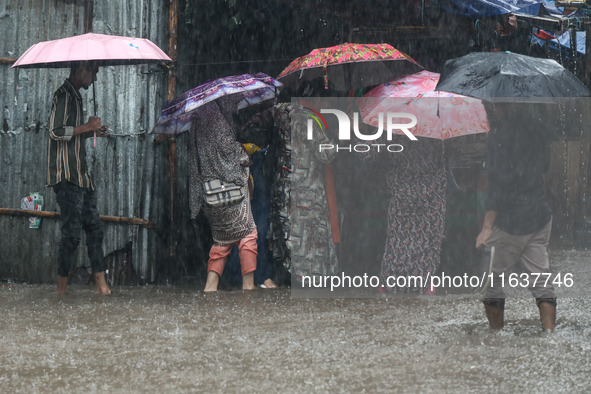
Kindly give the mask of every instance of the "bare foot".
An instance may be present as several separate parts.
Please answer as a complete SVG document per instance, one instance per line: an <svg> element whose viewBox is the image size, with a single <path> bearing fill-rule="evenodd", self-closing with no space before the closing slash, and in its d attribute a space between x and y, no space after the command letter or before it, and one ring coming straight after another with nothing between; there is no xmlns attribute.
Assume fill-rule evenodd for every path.
<svg viewBox="0 0 591 394"><path fill-rule="evenodd" d="M214 292L218 290L218 286L220 277L215 271L209 271L207 275L206 284L204 290L204 292Z"/></svg>
<svg viewBox="0 0 591 394"><path fill-rule="evenodd" d="M252 290L256 289L256 287L254 283L254 271L242 276L243 284L242 289L245 290Z"/></svg>
<svg viewBox="0 0 591 394"><path fill-rule="evenodd" d="M106 282L104 271L100 272L98 272L94 274L94 275L96 286L97 291L99 295L107 295L111 294L111 292Z"/></svg>
<svg viewBox="0 0 591 394"><path fill-rule="evenodd" d="M272 279L268 278L263 283L266 289L267 288L275 288L279 287L277 285Z"/></svg>

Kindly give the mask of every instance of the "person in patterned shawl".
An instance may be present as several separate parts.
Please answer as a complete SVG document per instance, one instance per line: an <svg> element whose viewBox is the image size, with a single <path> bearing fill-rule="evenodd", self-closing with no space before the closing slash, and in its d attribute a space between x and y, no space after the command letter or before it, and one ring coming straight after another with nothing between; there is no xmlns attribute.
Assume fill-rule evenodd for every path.
<svg viewBox="0 0 591 394"><path fill-rule="evenodd" d="M239 95L226 96L206 104L200 108L199 117L193 121L188 144L189 160L189 189L191 217L195 218L202 208L210 224L214 243L210 250L208 264L205 292L217 291L220 277L223 273L224 267L234 245L238 245L244 290L254 290L254 273L256 269L257 247L257 230L251 210L249 187L245 187L247 194L241 203L228 207L211 207L204 204L203 187L204 182L217 179L243 186L248 186L250 159L243 146L236 140L236 131L233 116L237 111L237 104L243 98Z"/></svg>
<svg viewBox="0 0 591 394"><path fill-rule="evenodd" d="M300 283L302 276L321 276L338 274L340 270L329 217L325 175L325 164L333 160L336 154L333 149L319 152L318 145L322 143L331 144L332 140L327 131L314 124L314 140L307 140L307 121L309 117L302 104L289 102L279 104L258 114L248 122L249 126L268 130L270 126L278 136L273 147L278 153L276 177L272 185L271 208L271 221L268 235L271 253L275 262L284 265L292 276L292 285Z"/></svg>

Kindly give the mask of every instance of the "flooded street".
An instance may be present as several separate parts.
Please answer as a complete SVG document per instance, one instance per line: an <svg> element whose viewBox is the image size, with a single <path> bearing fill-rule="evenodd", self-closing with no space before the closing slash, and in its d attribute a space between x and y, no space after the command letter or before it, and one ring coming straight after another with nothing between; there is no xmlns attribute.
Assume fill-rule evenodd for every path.
<svg viewBox="0 0 591 394"><path fill-rule="evenodd" d="M205 295L200 289L156 286L115 288L111 297L96 297L92 286L71 286L66 300L58 300L53 285L1 284L0 289L0 387L2 392L445 392L589 392L591 386L591 304L586 294L591 282L588 272L589 251L556 251L551 256L554 272L573 273L574 287L558 289L558 322L556 333L542 333L537 309L527 290L520 290L518 297L507 300L505 328L500 333L488 330L478 294L443 294L403 298L387 295L361 299L292 299L289 289L221 292Z"/></svg>
<svg viewBox="0 0 591 394"><path fill-rule="evenodd" d="M519 393L591 393L591 1L475 0L371 1L351 0L230 0L0 1L0 100L3 104L0 155L0 394L25 393ZM488 275L495 253L501 264L520 252L525 266ZM529 284L540 302L545 327L557 327L545 332ZM481 298L484 293L492 325L503 329L491 331ZM498 285L505 287L507 298L503 306Z"/></svg>

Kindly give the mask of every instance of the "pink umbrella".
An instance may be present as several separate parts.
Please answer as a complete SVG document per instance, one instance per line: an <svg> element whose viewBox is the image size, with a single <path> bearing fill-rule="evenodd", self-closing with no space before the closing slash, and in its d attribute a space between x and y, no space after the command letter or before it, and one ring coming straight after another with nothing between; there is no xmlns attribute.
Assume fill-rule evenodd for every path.
<svg viewBox="0 0 591 394"><path fill-rule="evenodd" d="M70 67L73 62L92 61L102 66L111 65L129 65L170 61L170 57L148 39L89 33L56 40L40 42L31 46L26 52L22 54L12 67L29 68L55 68Z"/></svg>
<svg viewBox="0 0 591 394"><path fill-rule="evenodd" d="M386 127L387 112L401 112L413 114L417 119L417 125L410 130L415 136L419 136L440 139L446 139L470 134L487 133L489 128L486 112L481 101L477 99L447 92L435 91L440 75L429 71L423 71L400 78L374 88L364 96L358 102L363 122L378 128L381 112L384 131ZM396 129L397 134L402 132Z"/></svg>
<svg viewBox="0 0 591 394"><path fill-rule="evenodd" d="M59 68L70 67L74 63L90 61L102 66L115 65L132 65L173 61L170 57L148 39L90 33L81 35L49 41L40 42L33 45L13 64L12 68ZM93 144L96 148L96 132ZM93 96L95 92L93 83ZM94 111L96 115L96 106Z"/></svg>

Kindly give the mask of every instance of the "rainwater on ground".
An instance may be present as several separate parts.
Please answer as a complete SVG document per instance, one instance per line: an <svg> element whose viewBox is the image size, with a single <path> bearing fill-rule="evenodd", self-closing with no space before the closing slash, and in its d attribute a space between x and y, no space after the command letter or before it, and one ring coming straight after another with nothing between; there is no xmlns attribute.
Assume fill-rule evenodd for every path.
<svg viewBox="0 0 591 394"><path fill-rule="evenodd" d="M92 286L71 286L65 299L58 299L53 285L0 284L0 392L368 392L589 392L591 388L591 303L587 296L591 280L589 275L590 251L552 251L551 258L554 272L573 273L573 287L556 289L559 297L557 330L553 333L542 332L535 302L523 288L520 296L507 300L505 328L499 332L488 330L477 291L455 294L443 292L430 296L403 297L383 294L372 298L294 298L286 288L249 291L223 291L206 295L200 289L164 286L117 287L109 297L95 296Z"/></svg>

